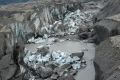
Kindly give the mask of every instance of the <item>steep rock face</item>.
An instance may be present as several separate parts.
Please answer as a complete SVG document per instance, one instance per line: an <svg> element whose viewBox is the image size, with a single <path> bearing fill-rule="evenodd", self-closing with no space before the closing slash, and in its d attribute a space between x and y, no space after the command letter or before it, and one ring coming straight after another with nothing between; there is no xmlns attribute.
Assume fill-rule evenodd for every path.
<svg viewBox="0 0 120 80"><path fill-rule="evenodd" d="M0 45L1 43L0 48L0 58L5 55L8 54L12 54L13 50L12 52L14 43L12 41L12 37L11 33L4 32L0 32L0 38L1 36L0 41Z"/></svg>
<svg viewBox="0 0 120 80"><path fill-rule="evenodd" d="M105 0L107 4L106 5L105 7L101 9L99 13L95 16L94 21L94 28L97 34L97 38L98 42L100 42L111 36L119 35L120 33L120 29L119 24L120 26L120 19L119 21L120 17L119 13L120 13L119 7L120 1L118 0L113 1L115 0Z"/></svg>
<svg viewBox="0 0 120 80"><path fill-rule="evenodd" d="M3 80L7 80L11 78L15 75L17 68L16 64L14 64L14 63L11 56L13 55L9 54L7 55L6 55L3 57L2 58L0 61L0 70L1 74L0 75L2 79Z"/></svg>
<svg viewBox="0 0 120 80"><path fill-rule="evenodd" d="M0 78L3 80L7 80L13 77L15 73L17 68L16 64L14 64L13 57L12 58L13 54L13 47L14 43L12 42L13 36L12 38L11 31L10 33L9 30L3 31L3 28L0 32L0 45L1 43L0 48L0 73L1 71ZM7 31L8 31L9 32L5 32Z"/></svg>
<svg viewBox="0 0 120 80"><path fill-rule="evenodd" d="M113 34L113 35L117 35L119 32L119 15L120 11L118 8L119 8L120 1L118 0L113 1L115 0L106 0L107 4L102 10L101 8L101 10L95 17L95 26L94 24L95 28L95 29L101 26L101 27L105 26L103 27L107 29L105 30L104 28L104 32L105 31L109 33L110 31L110 34L112 30ZM118 31L115 32L117 33L114 33L116 29L117 31L118 29ZM100 32L98 30L95 32ZM110 35L111 37L111 34Z"/></svg>
<svg viewBox="0 0 120 80"><path fill-rule="evenodd" d="M0 34L1 39L0 42L1 42L0 49L0 57L4 55L4 48L3 50L4 46L4 35L2 34Z"/></svg>
<svg viewBox="0 0 120 80"><path fill-rule="evenodd" d="M120 50L120 43L119 45L120 41L120 39L119 41L120 36L114 36L116 37L112 37L102 42L101 44L97 46L96 50L96 54L95 61L99 66L102 72L103 72L102 75L101 79L99 80L117 80L118 79L119 80L120 75L119 77L120 72L119 68L120 62L119 64L120 60L120 52L119 54Z"/></svg>
<svg viewBox="0 0 120 80"><path fill-rule="evenodd" d="M120 1L118 0L109 0L107 5L101 10L97 16L97 18L98 20L103 19L105 19L107 17L120 13L120 8L119 10L120 6Z"/></svg>

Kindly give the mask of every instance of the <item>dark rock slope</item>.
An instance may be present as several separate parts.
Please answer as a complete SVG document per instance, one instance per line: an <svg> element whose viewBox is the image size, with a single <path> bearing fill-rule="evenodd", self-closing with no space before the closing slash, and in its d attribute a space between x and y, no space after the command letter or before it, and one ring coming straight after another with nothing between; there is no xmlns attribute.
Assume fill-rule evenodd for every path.
<svg viewBox="0 0 120 80"><path fill-rule="evenodd" d="M97 16L98 21L99 20L104 19L107 17L112 16L116 14L120 13L120 0L106 0L108 4L101 10Z"/></svg>
<svg viewBox="0 0 120 80"><path fill-rule="evenodd" d="M12 54L13 52L13 48L11 43L9 42L11 41L10 38L7 37L8 33L0 32L0 80L7 80L11 78L13 76L14 76L15 73L17 69L17 67L13 60Z"/></svg>
<svg viewBox="0 0 120 80"><path fill-rule="evenodd" d="M120 78L120 74L119 76L120 72L120 67L119 69L120 63L119 64L120 60L120 39L119 41L120 37L120 36L114 36L116 37L112 37L104 41L98 46L97 46L96 50L96 54L95 61L99 66L102 72L103 72L102 75L101 79L99 80L119 80Z"/></svg>
<svg viewBox="0 0 120 80"><path fill-rule="evenodd" d="M120 80L120 65L119 67L120 63L120 36L116 36L119 35L120 35L120 14L119 16L120 12L120 0L110 0L106 3L109 3L96 15L95 20L94 28L97 34L97 37L100 43L96 48L96 52L95 63L99 66L100 70L97 70L101 73L97 74L101 77L100 78L99 80ZM99 75L102 74L101 76Z"/></svg>
<svg viewBox="0 0 120 80"><path fill-rule="evenodd" d="M94 29L96 30L97 36L97 37L99 41L100 42L111 36L119 35L120 33L120 25L119 27L120 23L120 19L119 21L120 17L120 14L119 16L120 12L120 8L119 10L120 4L120 0L106 0L107 2L106 1L107 5L102 9L101 10L95 17L94 20L95 21L94 24Z"/></svg>

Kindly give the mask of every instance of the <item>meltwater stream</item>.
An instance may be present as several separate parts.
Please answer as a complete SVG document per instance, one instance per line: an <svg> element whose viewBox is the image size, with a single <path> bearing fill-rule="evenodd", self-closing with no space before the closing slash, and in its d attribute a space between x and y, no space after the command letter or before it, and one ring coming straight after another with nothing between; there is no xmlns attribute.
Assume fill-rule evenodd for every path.
<svg viewBox="0 0 120 80"><path fill-rule="evenodd" d="M50 46L50 50L53 51L58 51L59 50L65 52L74 53L84 51L84 59L85 59L87 64L86 68L82 69L80 69L75 77L76 80L95 80L95 70L93 62L95 55L95 49L94 44L90 43L86 43L82 41L64 41L62 42L58 42ZM34 52L38 49L36 48L42 44L26 44L26 49L30 50L30 51Z"/></svg>

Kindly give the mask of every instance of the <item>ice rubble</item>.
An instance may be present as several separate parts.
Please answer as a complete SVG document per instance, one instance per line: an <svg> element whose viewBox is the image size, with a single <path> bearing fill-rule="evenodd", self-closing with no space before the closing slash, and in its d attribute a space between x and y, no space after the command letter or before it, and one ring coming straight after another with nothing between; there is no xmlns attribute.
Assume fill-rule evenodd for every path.
<svg viewBox="0 0 120 80"><path fill-rule="evenodd" d="M68 27L68 32L76 32L77 29L82 26L82 27L86 26L84 27L88 26L91 26L92 25L92 21L91 23L93 16L94 15L90 13L92 12L82 11L78 9L77 11L73 12L70 13L66 15L64 21L64 25Z"/></svg>
<svg viewBox="0 0 120 80"><path fill-rule="evenodd" d="M77 68L80 69L80 62L81 64L80 58L76 56L72 57L69 55L67 55L67 53L59 51L54 51L51 53L46 54L48 55L43 56L39 53L38 52L34 53L28 51L28 52L24 58L24 62L27 64L29 65L27 66L30 66L34 68L35 68L36 65L39 64L46 62L52 62L56 64L59 64L59 66L63 66L61 65L72 63L74 68L75 69L76 69L75 66L79 67ZM73 63L74 62L76 63Z"/></svg>
<svg viewBox="0 0 120 80"><path fill-rule="evenodd" d="M62 76L66 75L67 73L67 76L70 72L68 71L71 71L71 74L74 74L77 73L77 70L81 69L81 68L86 66L86 64L85 60L81 57L69 55L67 55L71 53L59 51L54 51L50 52L49 49L50 48L46 48L49 46L41 46L37 48L41 50L40 51L34 52L30 52L29 50L25 49L25 52L26 56L24 58L24 63L28 65L30 67L36 71L37 71L39 72L35 72L38 74L43 75L42 78L50 78L46 76L50 76L51 75L49 74L54 75L50 77ZM29 77L29 80L36 80L35 78L35 74L34 76L31 72L30 75L31 73L31 77ZM47 54L43 56L42 54L44 54L42 53L46 51L49 51L45 53L47 53ZM43 73L41 73L41 70L40 72L38 71L42 69ZM49 66L52 64L52 66L54 65L54 67L52 67ZM56 73L57 71L57 75ZM75 75L71 75L73 76ZM44 73L46 74L43 74Z"/></svg>
<svg viewBox="0 0 120 80"><path fill-rule="evenodd" d="M44 38L40 38L40 37L35 39L34 37L30 38L27 42L29 43L33 43L38 44L43 43L51 45L52 44L58 39L53 37L49 38L46 36L48 35L44 36Z"/></svg>

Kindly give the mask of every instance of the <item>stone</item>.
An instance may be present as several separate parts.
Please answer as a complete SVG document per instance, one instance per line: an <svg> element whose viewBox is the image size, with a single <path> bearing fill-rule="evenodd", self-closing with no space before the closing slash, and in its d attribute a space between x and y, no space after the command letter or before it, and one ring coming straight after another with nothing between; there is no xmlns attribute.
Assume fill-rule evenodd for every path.
<svg viewBox="0 0 120 80"><path fill-rule="evenodd" d="M77 70L72 70L72 68L69 72L69 74L74 76L75 75L77 74Z"/></svg>
<svg viewBox="0 0 120 80"><path fill-rule="evenodd" d="M39 76L43 79L49 78L53 73L52 69L45 67L42 66L36 70L36 73L40 75Z"/></svg>
<svg viewBox="0 0 120 80"><path fill-rule="evenodd" d="M86 63L85 59L83 59L82 58L81 63Z"/></svg>
<svg viewBox="0 0 120 80"><path fill-rule="evenodd" d="M46 78L48 79L43 79L46 80L54 80L50 78Z"/></svg>
<svg viewBox="0 0 120 80"><path fill-rule="evenodd" d="M34 79L37 80L43 80L45 79L39 78Z"/></svg>
<svg viewBox="0 0 120 80"><path fill-rule="evenodd" d="M78 36L80 40L84 40L90 38L90 32L83 32L79 34L78 35Z"/></svg>
<svg viewBox="0 0 120 80"><path fill-rule="evenodd" d="M66 72L67 74L70 68L71 70L72 66L71 64L65 64L61 66L56 68L54 71L56 73L60 76L64 75Z"/></svg>
<svg viewBox="0 0 120 80"><path fill-rule="evenodd" d="M45 66L51 68L53 71L57 66L58 68L58 64L52 63L46 63Z"/></svg>
<svg viewBox="0 0 120 80"><path fill-rule="evenodd" d="M69 64L65 64L60 67L60 69L65 70L66 69L70 69L72 66L70 63Z"/></svg>
<svg viewBox="0 0 120 80"><path fill-rule="evenodd" d="M31 74L27 71L23 76L23 79L28 80L29 80Z"/></svg>
<svg viewBox="0 0 120 80"><path fill-rule="evenodd" d="M51 77L51 79L56 80L57 80L57 79L59 75L55 74L54 73Z"/></svg>
<svg viewBox="0 0 120 80"><path fill-rule="evenodd" d="M54 73L59 74L57 75L62 76L63 75L65 70L61 69L58 67L54 69Z"/></svg>
<svg viewBox="0 0 120 80"><path fill-rule="evenodd" d="M38 49L37 52L41 53L42 56L45 56L48 52L49 54L49 47L47 46L43 46L43 45L36 48Z"/></svg>
<svg viewBox="0 0 120 80"><path fill-rule="evenodd" d="M59 80L75 80L73 76L72 75L68 75L66 76L62 76L57 79Z"/></svg>
<svg viewBox="0 0 120 80"><path fill-rule="evenodd" d="M72 57L76 56L80 58L80 59L84 56L84 52L79 52L77 53L72 53L71 55Z"/></svg>
<svg viewBox="0 0 120 80"><path fill-rule="evenodd" d="M73 64L72 65L73 69L76 70L81 68L81 64L77 63Z"/></svg>
<svg viewBox="0 0 120 80"><path fill-rule="evenodd" d="M85 68L87 64L83 63L81 63L81 68Z"/></svg>

